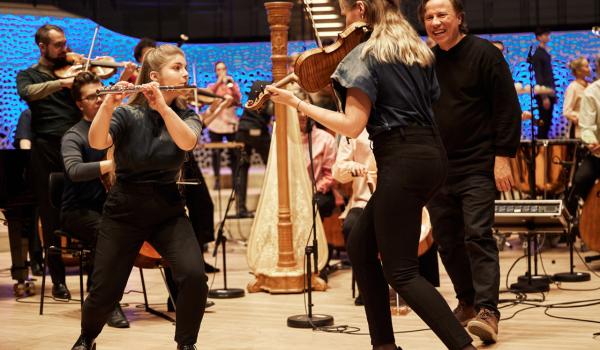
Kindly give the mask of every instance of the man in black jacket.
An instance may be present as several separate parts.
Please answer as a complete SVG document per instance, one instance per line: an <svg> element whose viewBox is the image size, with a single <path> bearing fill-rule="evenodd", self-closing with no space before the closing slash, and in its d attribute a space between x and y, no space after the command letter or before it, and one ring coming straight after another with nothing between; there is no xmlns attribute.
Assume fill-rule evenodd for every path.
<svg viewBox="0 0 600 350"><path fill-rule="evenodd" d="M428 34L437 44L433 49L436 59L436 72L441 89L441 97L434 106L434 112L448 156L448 176L444 185L428 205L432 221L434 238L438 244L442 261L454 285L459 304L454 313L462 324L468 326L469 331L488 343L497 341L499 313L498 308L500 274L498 250L492 231L494 220L494 202L497 190L506 191L511 188L513 181L510 170L509 157L514 157L520 140L520 119L521 111L509 68L501 52L488 41L468 34L462 2L458 0L421 0L420 15Z"/></svg>

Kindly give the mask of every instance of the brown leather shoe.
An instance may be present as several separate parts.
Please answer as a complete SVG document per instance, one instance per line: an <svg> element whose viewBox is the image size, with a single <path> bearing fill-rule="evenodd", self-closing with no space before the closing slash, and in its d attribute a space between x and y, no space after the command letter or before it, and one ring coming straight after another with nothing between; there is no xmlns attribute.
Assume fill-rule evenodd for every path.
<svg viewBox="0 0 600 350"><path fill-rule="evenodd" d="M470 304L463 300L459 300L459 304L457 306L453 311L454 315L463 327L466 327L469 321L470 321L476 317L476 313L474 305Z"/></svg>
<svg viewBox="0 0 600 350"><path fill-rule="evenodd" d="M488 343L496 343L498 336L498 324L499 320L495 313L490 310L485 308L481 308L475 319L469 322L468 323L467 330L471 333L479 337L483 342Z"/></svg>

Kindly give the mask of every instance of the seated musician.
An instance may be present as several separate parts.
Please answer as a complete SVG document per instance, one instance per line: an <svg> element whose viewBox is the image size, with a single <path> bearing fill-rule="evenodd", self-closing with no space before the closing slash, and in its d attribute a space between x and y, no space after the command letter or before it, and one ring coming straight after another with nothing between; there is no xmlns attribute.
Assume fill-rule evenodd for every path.
<svg viewBox="0 0 600 350"><path fill-rule="evenodd" d="M101 96L96 97L96 90L102 88L102 82L91 72L82 72L75 77L72 87L72 95L83 116L81 120L66 132L62 139L61 150L65 172L65 178L61 212L61 225L69 234L91 246L95 246L98 229L106 196L106 190L101 181L101 176L115 170L113 160L105 160L106 150L102 151L91 148L88 141L88 132L91 124L103 100ZM127 328L129 324L118 302L106 324L112 327ZM88 289L91 285L91 270L91 266L88 272Z"/></svg>
<svg viewBox="0 0 600 350"><path fill-rule="evenodd" d="M572 190L568 198L568 209L571 215L576 216L580 200L585 200L596 180L600 179L600 80L597 80L585 89L582 96L579 114L579 126L581 129L581 139L586 145L589 153L583 160L578 168L574 177ZM596 60L596 72L600 67L600 55ZM578 231L576 224L574 230Z"/></svg>

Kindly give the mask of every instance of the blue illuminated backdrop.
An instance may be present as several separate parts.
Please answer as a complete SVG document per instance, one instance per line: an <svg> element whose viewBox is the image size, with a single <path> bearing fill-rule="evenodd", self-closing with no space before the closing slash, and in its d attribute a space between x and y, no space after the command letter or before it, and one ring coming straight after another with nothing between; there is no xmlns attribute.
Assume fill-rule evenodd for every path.
<svg viewBox="0 0 600 350"><path fill-rule="evenodd" d="M96 24L89 19L46 17L0 14L0 148L12 148L12 143L19 114L28 106L17 96L15 79L17 72L35 63L39 56L39 51L32 40L37 27L47 23L59 25L65 30L69 45L77 53L87 53ZM229 72L240 85L243 95L248 92L252 81L259 79L264 80L271 80L270 43L242 43L238 44L186 44L182 48L186 53L189 66L196 64L198 86L205 86L214 80L213 65L215 61L222 60L227 63ZM561 137L565 135L565 123L561 115L563 94L572 77L566 66L568 61L579 56L591 58L600 52L600 39L587 30L576 32L554 32L550 46L553 58L558 100L554 114L554 125L551 131L551 137ZM528 69L525 59L530 46L534 41L533 35L528 33L517 34L483 35L486 39L503 41L507 49L506 56L512 70L515 81L525 85L530 83ZM137 38L128 37L101 27L93 56L110 55L118 61L133 61L133 48L137 42ZM315 46L310 42L290 42L289 52L296 52ZM530 97L523 95L520 99L523 109L530 109ZM523 134L528 137L531 123L526 121L523 125Z"/></svg>

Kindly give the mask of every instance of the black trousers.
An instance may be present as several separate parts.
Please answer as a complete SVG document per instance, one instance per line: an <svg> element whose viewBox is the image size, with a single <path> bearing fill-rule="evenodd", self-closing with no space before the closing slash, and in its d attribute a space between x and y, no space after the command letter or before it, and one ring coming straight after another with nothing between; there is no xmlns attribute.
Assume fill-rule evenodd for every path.
<svg viewBox="0 0 600 350"><path fill-rule="evenodd" d="M536 96L536 100L538 105L539 111L539 118L540 124L538 128L537 139L548 139L548 135L552 125L552 120L554 105L555 102L553 98L550 98L551 103L549 109L545 109L543 105L543 100L540 96Z"/></svg>
<svg viewBox="0 0 600 350"><path fill-rule="evenodd" d="M237 141L245 144L244 153L240 158L240 166L239 181L237 189L237 197L236 195L238 213L248 212L246 204L248 181L248 175L250 164L250 158L252 154L252 150L256 150L264 164L267 164L270 145L271 137L267 130L256 129L255 133L261 132L259 135L251 135L251 130L238 130L235 137Z"/></svg>
<svg viewBox="0 0 600 350"><path fill-rule="evenodd" d="M596 180L600 178L600 158L589 154L582 160L577 170L573 179L573 186L568 196L567 203L568 209L571 215L576 215L579 201L580 199L585 200L594 185Z"/></svg>
<svg viewBox="0 0 600 350"><path fill-rule="evenodd" d="M31 161L32 169L31 173L33 184L34 193L38 202L39 213L42 225L42 231L45 249L51 246L60 246L60 238L54 234L55 230L59 229L59 222L60 209L52 207L49 194L49 176L51 172L63 172L63 166L60 151L60 138L56 137L48 138L42 138L38 137L33 140L32 147ZM65 283L65 268L62 258L59 254L48 254L48 267L53 284Z"/></svg>
<svg viewBox="0 0 600 350"><path fill-rule="evenodd" d="M440 287L439 268L437 253L437 244L434 243L424 254L418 257L419 271L420 275L424 277L431 284L436 287ZM346 243L348 240L349 234L362 213L364 208L357 207L352 209L351 208L343 222L342 230Z"/></svg>
<svg viewBox="0 0 600 350"><path fill-rule="evenodd" d="M121 297L136 257L144 241L150 242L157 250L159 254L168 261L179 289L177 300L175 342L183 345L196 343L200 324L203 317L208 290L202 254L191 224L184 212L183 201L176 184L161 185L157 184L129 184L117 183L111 190L105 204L96 247L92 288L84 304L82 320L82 335L95 339L101 331L110 313Z"/></svg>
<svg viewBox="0 0 600 350"><path fill-rule="evenodd" d="M442 185L446 172L447 163L444 149L436 130L432 128L410 127L393 129L374 138L374 153L378 167L378 183L377 188L351 232L348 241L348 251L360 292L363 298L373 346L395 343L389 304L388 283L400 294L407 303L427 324L449 349L461 349L473 340L459 323L443 298L433 286L420 275L417 253L421 227L422 208Z"/></svg>
<svg viewBox="0 0 600 350"><path fill-rule="evenodd" d="M74 209L76 210L61 211L61 218L62 228L74 237L82 242L88 247L95 248L102 215L101 211L89 209ZM88 273L87 286L89 290L92 284L93 262L86 266L86 272ZM92 248L92 252L96 251Z"/></svg>
<svg viewBox="0 0 600 350"><path fill-rule="evenodd" d="M427 206L429 210L433 227L433 237L439 248L439 252L443 263L453 283L457 298L473 304L478 308L484 307L498 313L499 284L500 280L499 253L492 231L494 220L494 201L496 197L496 188L493 176L476 175L458 177L449 177L443 187Z"/></svg>
<svg viewBox="0 0 600 350"><path fill-rule="evenodd" d="M221 160L221 149L213 149L212 156L212 164L214 175L218 177L220 176ZM222 142L224 137L229 143L235 140L235 133L222 134L209 131L209 137L211 142ZM229 150L230 166L232 170L232 177L235 178L235 172L236 172L239 155L239 151L235 150Z"/></svg>

